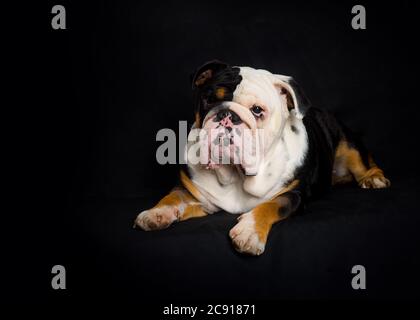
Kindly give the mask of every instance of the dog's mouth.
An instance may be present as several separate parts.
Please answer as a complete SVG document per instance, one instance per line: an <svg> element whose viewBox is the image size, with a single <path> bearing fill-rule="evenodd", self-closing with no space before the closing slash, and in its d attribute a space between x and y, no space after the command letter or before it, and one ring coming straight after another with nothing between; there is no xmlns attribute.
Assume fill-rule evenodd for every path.
<svg viewBox="0 0 420 320"><path fill-rule="evenodd" d="M233 108L220 107L214 110L205 119L203 128L206 132L206 137L205 141L208 152L204 153L200 161L208 169L216 169L223 165L237 165L242 170L245 175L257 175L258 151L255 126L255 119L253 123L246 114L246 112L238 112Z"/></svg>

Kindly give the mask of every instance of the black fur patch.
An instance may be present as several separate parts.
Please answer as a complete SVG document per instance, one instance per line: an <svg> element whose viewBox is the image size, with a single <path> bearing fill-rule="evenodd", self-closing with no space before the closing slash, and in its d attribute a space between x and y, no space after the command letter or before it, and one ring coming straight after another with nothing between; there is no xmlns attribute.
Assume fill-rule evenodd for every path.
<svg viewBox="0 0 420 320"><path fill-rule="evenodd" d="M303 120L308 136L308 151L303 165L295 171L295 176L300 182L298 188L304 198L320 195L331 187L331 181L336 149L340 141L345 140L351 146L358 150L366 167L368 156L367 151L359 138L327 111L312 107L306 111L307 112Z"/></svg>
<svg viewBox="0 0 420 320"><path fill-rule="evenodd" d="M212 109L224 101L231 101L233 98L233 94L238 84L242 81L242 77L239 75L240 69L237 67L232 67L225 63L216 61L211 62L206 64L199 69L192 80L193 82L193 101L195 110L199 112L201 122L205 118L206 114ZM204 82L199 85L195 85L195 81L202 73L208 70L211 70L211 76ZM224 95L222 97L219 93L221 88L223 88Z"/></svg>

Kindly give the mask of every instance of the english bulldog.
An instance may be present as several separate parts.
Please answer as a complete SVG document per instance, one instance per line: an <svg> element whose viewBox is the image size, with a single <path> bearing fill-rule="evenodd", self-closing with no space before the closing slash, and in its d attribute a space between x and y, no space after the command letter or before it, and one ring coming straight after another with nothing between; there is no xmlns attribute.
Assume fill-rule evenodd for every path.
<svg viewBox="0 0 420 320"><path fill-rule="evenodd" d="M210 149L220 151L216 156L202 148L198 164L188 160L194 139L188 141L185 152L187 163L180 171L180 184L153 207L138 214L134 226L147 231L163 229L176 222L207 215L222 210L239 215L237 223L229 232L234 248L241 253L259 255L264 252L269 232L274 224L289 217L309 198L323 193L332 185L354 181L362 188L385 188L390 186L390 182L357 137L331 114L324 110L312 106L300 87L293 78L250 67L235 67L219 61L211 61L199 68L192 78L192 91L195 110L195 121L190 134L200 129L208 133L200 143L207 141ZM254 142L248 151L252 161L246 161L244 142ZM234 155L243 152L234 162ZM247 131L249 137L244 140Z"/></svg>

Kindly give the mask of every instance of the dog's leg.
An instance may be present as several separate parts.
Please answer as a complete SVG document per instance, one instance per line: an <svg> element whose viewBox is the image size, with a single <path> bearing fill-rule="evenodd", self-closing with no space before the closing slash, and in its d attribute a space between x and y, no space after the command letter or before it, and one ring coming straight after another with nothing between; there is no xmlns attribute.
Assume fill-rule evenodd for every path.
<svg viewBox="0 0 420 320"><path fill-rule="evenodd" d="M203 209L201 203L196 200L185 188L181 187L176 189L175 189L159 201L157 205L150 209L142 212L138 215L134 223L134 227L139 227L146 231L153 230L157 230L166 228L176 221L183 221L191 218L204 216L208 214Z"/></svg>
<svg viewBox="0 0 420 320"><path fill-rule="evenodd" d="M301 200L300 193L295 191L290 191L278 196L272 200L262 203L249 212L243 214L238 218L239 222L230 230L229 235L236 250L242 253L247 253L253 255L261 255L264 251L266 242L270 231L273 224L290 216L299 206Z"/></svg>
<svg viewBox="0 0 420 320"><path fill-rule="evenodd" d="M353 176L361 188L385 188L390 186L390 181L385 177L383 172L375 163L369 154L364 162L360 150L348 143L347 141L343 140L339 144L336 150L335 163L340 163L343 170L348 170Z"/></svg>

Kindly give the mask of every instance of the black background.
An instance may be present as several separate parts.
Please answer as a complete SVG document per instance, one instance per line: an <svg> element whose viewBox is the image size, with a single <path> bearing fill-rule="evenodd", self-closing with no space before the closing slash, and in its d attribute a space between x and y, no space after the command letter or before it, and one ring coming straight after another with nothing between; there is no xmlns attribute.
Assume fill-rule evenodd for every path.
<svg viewBox="0 0 420 320"><path fill-rule="evenodd" d="M382 4L364 3L367 13L367 30L352 30L351 25L353 3L255 2L251 4L219 2L127 2L107 1L77 4L64 2L67 12L67 30L52 30L50 24L52 3L43 5L43 26L36 34L36 39L28 40L31 59L29 90L37 107L26 114L37 124L28 134L27 152L32 156L27 170L36 176L25 185L26 192L36 197L18 244L27 249L15 252L10 266L22 272L17 265L31 265L29 285L13 287L14 293L34 301L47 299L62 302L97 298L130 301L159 298L163 301L205 301L227 299L374 298L415 297L419 283L418 231L419 221L416 150L419 112L417 81L418 65L416 10L409 2L399 2L392 7ZM190 76L200 64L215 58L237 65L246 65L292 76L299 82L314 105L331 110L350 127L358 131L393 184L389 190L363 190L350 186L335 189L324 197L307 205L305 214L293 218L273 228L265 254L258 258L244 257L234 252L227 235L235 220L234 216L224 213L179 224L165 231L149 233L132 230L131 225L137 213L151 206L173 186L178 173L177 166L160 166L155 159L157 131L163 128L178 129L178 120L193 120ZM67 291L55 291L50 288L51 269L56 263L67 267ZM367 270L367 291L351 290L351 266L363 264Z"/></svg>

